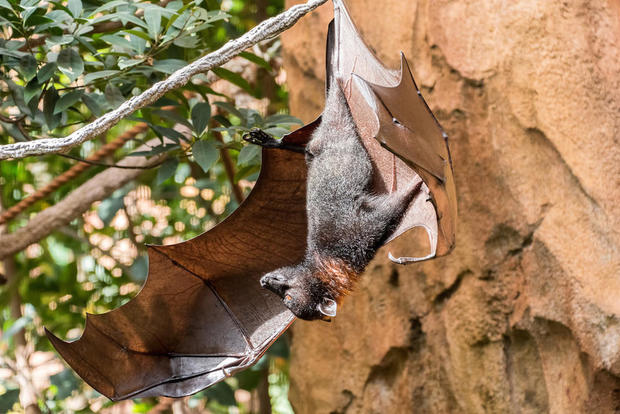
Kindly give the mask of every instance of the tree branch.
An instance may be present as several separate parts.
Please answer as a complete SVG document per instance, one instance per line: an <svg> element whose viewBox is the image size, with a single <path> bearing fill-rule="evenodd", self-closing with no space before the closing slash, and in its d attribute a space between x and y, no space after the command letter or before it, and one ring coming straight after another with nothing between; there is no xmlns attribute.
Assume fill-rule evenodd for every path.
<svg viewBox="0 0 620 414"><path fill-rule="evenodd" d="M305 4L293 6L279 15L264 21L237 39L228 42L218 50L208 54L174 73L166 79L157 83L143 93L128 100L117 108L64 138L54 139L44 139L28 142L22 142L0 146L0 160L60 152L64 152L73 147L97 136L108 130L118 123L121 119L154 102L168 92L184 85L195 75L220 66L242 51L261 41L275 36L291 27L303 16L328 0L310 0Z"/></svg>
<svg viewBox="0 0 620 414"><path fill-rule="evenodd" d="M125 169L111 168L98 174L83 184L58 203L41 212L25 226L10 234L0 235L0 259L4 258L21 250L48 235L56 228L67 224L88 209L92 203L106 198L116 190L137 177L142 173L142 169ZM124 159L118 163L125 166L135 166L144 167L159 163L165 154L148 159L141 157L131 157L131 159Z"/></svg>
<svg viewBox="0 0 620 414"><path fill-rule="evenodd" d="M46 197L61 186L66 183L74 179L85 171L90 167L89 161L98 161L108 156L121 147L128 141L135 138L138 134L146 132L150 126L142 122L135 125L131 128L123 133L114 140L104 145L93 154L86 159L75 165L60 175L56 177L44 187L39 189L33 194L23 199L5 211L0 213L0 225L4 224L15 217L34 203Z"/></svg>

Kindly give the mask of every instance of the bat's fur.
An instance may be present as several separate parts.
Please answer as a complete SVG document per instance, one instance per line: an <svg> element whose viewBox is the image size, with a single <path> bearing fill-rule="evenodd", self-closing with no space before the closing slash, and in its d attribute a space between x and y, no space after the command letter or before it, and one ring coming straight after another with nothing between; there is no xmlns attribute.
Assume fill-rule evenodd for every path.
<svg viewBox="0 0 620 414"><path fill-rule="evenodd" d="M330 86L320 124L305 149L308 167L307 190L307 206L308 228L307 248L304 260L298 265L280 268L261 277L261 284L282 297L285 305L298 317L309 320L320 319L335 315L336 305L351 290L358 277L401 220L409 204L420 191L421 181L403 190L389 194L374 195L371 188L373 169L368 153L362 144L344 96L337 82L333 81Z"/></svg>

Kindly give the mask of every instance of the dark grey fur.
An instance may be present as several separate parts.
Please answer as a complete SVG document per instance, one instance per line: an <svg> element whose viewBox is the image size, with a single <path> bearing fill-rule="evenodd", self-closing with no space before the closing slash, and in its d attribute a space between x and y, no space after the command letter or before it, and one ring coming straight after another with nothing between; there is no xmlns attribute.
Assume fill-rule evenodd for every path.
<svg viewBox="0 0 620 414"><path fill-rule="evenodd" d="M329 289L316 275L322 260L335 259L342 262L356 274L361 273L401 220L409 204L419 192L421 183L391 194L374 195L371 188L373 169L368 153L362 144L344 96L335 80L330 86L320 126L316 129L305 150L308 167L307 190L307 206L308 228L307 248L304 260L297 265L278 269L267 274L261 278L261 285L271 290L283 298L286 306L298 317L309 320L335 316L335 301L341 299L329 294Z"/></svg>

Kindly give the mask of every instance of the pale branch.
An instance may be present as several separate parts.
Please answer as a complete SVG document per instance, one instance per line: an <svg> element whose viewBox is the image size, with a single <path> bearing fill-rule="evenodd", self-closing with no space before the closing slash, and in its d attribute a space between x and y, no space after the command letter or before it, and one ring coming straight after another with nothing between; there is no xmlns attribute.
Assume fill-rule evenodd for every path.
<svg viewBox="0 0 620 414"><path fill-rule="evenodd" d="M137 177L142 173L143 169L126 169L110 168L98 174L83 184L64 198L63 200L39 213L25 226L10 234L0 234L0 259L22 250L29 245L36 242L50 234L55 229L69 223L81 214L89 209L92 203L107 198L116 190ZM120 160L119 165L143 167L158 164L165 155L161 155L147 159L143 157L133 157Z"/></svg>
<svg viewBox="0 0 620 414"><path fill-rule="evenodd" d="M156 101L166 93L184 85L196 74L203 73L222 65L244 50L264 40L274 37L291 27L302 17L328 0L309 0L307 3L293 6L284 12L274 17L267 19L237 39L229 41L219 49L200 58L183 68L178 70L166 79L157 83L139 95L131 98L114 110L105 114L91 123L74 132L65 138L49 138L32 141L9 144L0 146L0 160L68 151L72 147L94 138L116 125L120 120L138 110Z"/></svg>

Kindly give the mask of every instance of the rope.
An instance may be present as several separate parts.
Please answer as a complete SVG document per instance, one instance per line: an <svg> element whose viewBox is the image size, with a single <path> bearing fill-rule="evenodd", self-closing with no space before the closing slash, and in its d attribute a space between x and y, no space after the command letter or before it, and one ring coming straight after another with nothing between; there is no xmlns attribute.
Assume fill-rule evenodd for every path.
<svg viewBox="0 0 620 414"><path fill-rule="evenodd" d="M0 225L4 224L14 218L26 209L38 201L45 198L64 184L74 179L92 166L92 165L85 162L79 162L68 170L55 178L45 186L29 196L23 199L16 204L0 214ZM85 160L90 161L99 161L114 153L118 149L122 147L126 142L147 131L149 127L146 123L139 123L134 126L122 134L114 140L104 145ZM161 108L165 110L171 108Z"/></svg>

